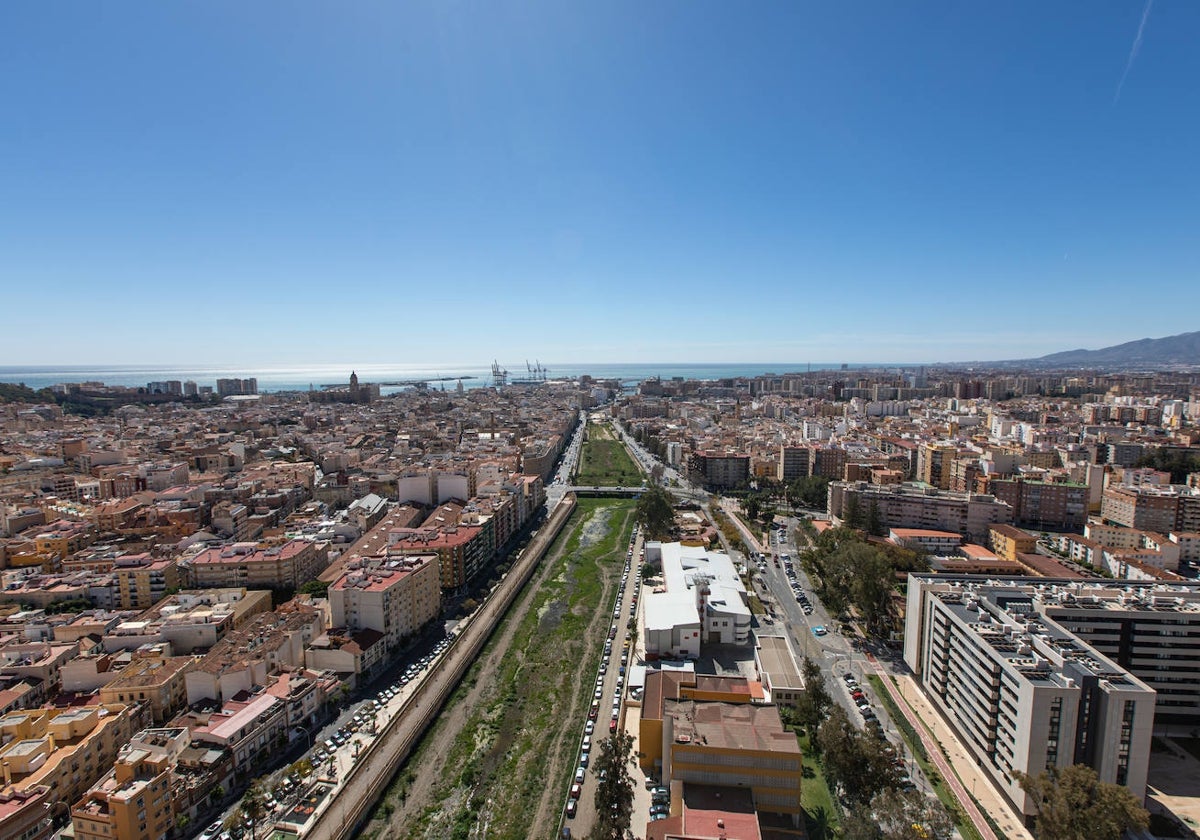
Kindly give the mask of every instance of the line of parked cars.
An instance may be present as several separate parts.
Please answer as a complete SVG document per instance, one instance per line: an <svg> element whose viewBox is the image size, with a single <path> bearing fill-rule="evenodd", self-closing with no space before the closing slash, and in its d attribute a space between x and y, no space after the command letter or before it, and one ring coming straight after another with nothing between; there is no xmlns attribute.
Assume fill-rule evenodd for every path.
<svg viewBox="0 0 1200 840"><path fill-rule="evenodd" d="M604 653L597 673L593 698L585 725L578 764L565 807L565 815L569 820L576 816L578 804L590 759L591 739L595 733L604 691L604 683L613 653L613 644L620 629L619 624L622 614L622 604L631 569L633 550L638 532L635 527L628 551L614 607L612 621L604 645ZM610 734L616 732L619 724L621 697L624 685L628 655L628 640L621 653L619 672L614 693L609 728ZM633 609L636 610L637 596L636 590L633 595ZM564 836L570 836L569 829L564 829Z"/></svg>
<svg viewBox="0 0 1200 840"><path fill-rule="evenodd" d="M880 727L877 716L873 710L869 701L856 678L852 674L848 673L843 677L852 699L868 726Z"/></svg>
<svg viewBox="0 0 1200 840"><path fill-rule="evenodd" d="M365 736L372 737L377 734L379 721L377 716L386 709L387 702L396 697L405 686L420 677L436 658L450 646L453 639L446 637L437 642L431 650L410 664L403 674L392 683L379 689L373 698L359 706L350 720L316 747L311 756L313 763L318 765L329 761L337 749L350 741L353 735L360 733Z"/></svg>
<svg viewBox="0 0 1200 840"><path fill-rule="evenodd" d="M649 810L649 817L651 821L665 819L669 814L670 808L669 804L670 796L669 790L659 784L657 779L647 776L645 784L651 795L651 804Z"/></svg>

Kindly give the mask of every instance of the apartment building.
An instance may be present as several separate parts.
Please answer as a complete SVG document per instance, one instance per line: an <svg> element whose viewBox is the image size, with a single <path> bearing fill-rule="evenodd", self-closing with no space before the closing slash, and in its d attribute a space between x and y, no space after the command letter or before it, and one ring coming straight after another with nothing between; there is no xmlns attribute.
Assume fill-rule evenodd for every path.
<svg viewBox="0 0 1200 840"><path fill-rule="evenodd" d="M149 609L165 597L169 590L176 590L182 585L176 559L156 559L144 553L116 557L109 570L117 579L120 595L119 608L125 610L137 609L142 610Z"/></svg>
<svg viewBox="0 0 1200 840"><path fill-rule="evenodd" d="M944 491L919 484L873 485L861 482L831 482L828 491L828 509L834 523L839 525L844 522L850 498L856 499L859 511L864 515L874 504L884 528L914 528L956 532L966 535L974 541L982 541L993 524L1011 522L1012 507L990 495Z"/></svg>
<svg viewBox="0 0 1200 840"><path fill-rule="evenodd" d="M267 684L269 677L284 671L304 667L307 647L325 632L325 617L322 611L293 600L272 611L257 615L247 624L227 634L185 677L188 703L195 704L204 700L216 701L227 700Z"/></svg>
<svg viewBox="0 0 1200 840"><path fill-rule="evenodd" d="M217 395L221 397L252 395L257 394L257 378L221 378L216 380Z"/></svg>
<svg viewBox="0 0 1200 840"><path fill-rule="evenodd" d="M413 554L417 555L436 554L439 561L440 584L443 590L453 590L464 586L478 574L492 558L493 547L490 543L491 529L478 525L449 524L441 526L430 526L427 520L420 528L408 529L395 529L389 534L390 544L387 551L391 555Z"/></svg>
<svg viewBox="0 0 1200 840"><path fill-rule="evenodd" d="M60 519L49 523L37 531L33 538L36 552L40 554L51 555L60 561L95 542L97 537L97 528L89 522L82 522Z"/></svg>
<svg viewBox="0 0 1200 840"><path fill-rule="evenodd" d="M0 718L0 735L3 739L0 756L4 788L25 789L43 784L51 789L56 800L71 803L77 801L91 785L111 767L120 747L128 741L132 729L129 708L123 705L91 705L64 709L45 709L12 711Z"/></svg>
<svg viewBox="0 0 1200 840"><path fill-rule="evenodd" d="M364 558L350 561L345 574L329 587L328 594L332 626L355 632L365 629L380 631L389 649L395 649L439 614L441 605L440 567L437 554L412 555L389 559Z"/></svg>
<svg viewBox="0 0 1200 840"><path fill-rule="evenodd" d="M780 452L777 464L776 478L781 481L790 482L809 475L811 460L809 447L805 445L791 445L783 444L780 448Z"/></svg>
<svg viewBox="0 0 1200 840"><path fill-rule="evenodd" d="M945 714L969 749L1020 813L1029 818L1035 806L1012 776L1015 770L1035 775L1047 768L1083 763L1095 769L1102 780L1127 786L1138 798L1144 797L1151 736L1161 710L1196 718L1199 688L1192 679L1200 651L1168 648L1187 636L1167 638L1164 633L1187 633L1186 628L1200 621L1200 600L1193 588L1186 608L1163 596L1157 598L1171 602L1168 616L1155 610L1154 595L1137 595L1136 587L1114 587L1103 581L1029 583L1025 580L995 581L910 574L904 655L930 700ZM1172 693L1164 696L1155 691L1160 685ZM1174 624L1181 615L1187 624Z"/></svg>
<svg viewBox="0 0 1200 840"><path fill-rule="evenodd" d="M714 450L695 451L690 455L688 465L689 478L695 482L715 489L736 487L747 481L750 475L750 455L728 452L718 452Z"/></svg>
<svg viewBox="0 0 1200 840"><path fill-rule="evenodd" d="M112 770L71 807L71 819L76 840L159 840L173 832L175 825L171 778L172 770L179 755L188 745L188 731L184 728L141 731L120 750Z"/></svg>
<svg viewBox="0 0 1200 840"><path fill-rule="evenodd" d="M188 727L193 740L231 751L234 767L241 772L252 772L255 767L268 760L271 753L287 742L287 719L286 704L278 697L265 691L255 693L243 692L226 701L213 711L192 710L176 718L172 725Z"/></svg>
<svg viewBox="0 0 1200 840"><path fill-rule="evenodd" d="M1101 505L1101 517L1105 522L1139 530L1168 534L1172 532L1192 532L1200 530L1200 489L1177 485L1151 485L1144 484L1132 486L1114 485L1104 490Z"/></svg>
<svg viewBox="0 0 1200 840"><path fill-rule="evenodd" d="M1013 523L1043 530L1058 531L1080 531L1087 520L1089 489L1087 485L1061 482L1047 482L1016 478L1012 479L993 479L988 482L988 491L998 500L1006 503L1013 509Z"/></svg>
<svg viewBox="0 0 1200 840"><path fill-rule="evenodd" d="M917 479L925 484L945 490L951 489L953 474L953 466L958 449L952 444L942 443L922 443L918 449L917 460Z"/></svg>
<svg viewBox="0 0 1200 840"><path fill-rule="evenodd" d="M99 696L102 702L127 704L142 703L148 704L152 720L158 725L167 721L187 705L186 676L197 664L197 660L191 656L166 657L157 655L138 655L126 666L117 673L116 678L99 689Z"/></svg>
<svg viewBox="0 0 1200 840"><path fill-rule="evenodd" d="M0 836L22 840L48 840L53 836L54 828L51 813L56 800L51 789L45 785L32 785L20 788L7 786L0 790Z"/></svg>
<svg viewBox="0 0 1200 840"><path fill-rule="evenodd" d="M356 677L370 673L387 662L388 648L380 631L367 629L351 633L337 627L315 639L306 651L306 666L315 671L335 673L351 684Z"/></svg>
<svg viewBox="0 0 1200 840"><path fill-rule="evenodd" d="M328 564L329 544L298 540L290 540L280 543L262 543L242 542L205 550L189 559L182 560L190 586L200 588L243 587L251 589L294 589L306 582L315 579Z"/></svg>
<svg viewBox="0 0 1200 840"><path fill-rule="evenodd" d="M1032 552L1036 550L1037 540L1036 536L1020 529L1009 525L1000 524L991 526L988 530L988 543L997 556L1006 560L1017 561L1019 554Z"/></svg>
<svg viewBox="0 0 1200 840"><path fill-rule="evenodd" d="M843 478L847 461L847 452L842 446L812 446L810 452L810 475L820 476L836 480Z"/></svg>

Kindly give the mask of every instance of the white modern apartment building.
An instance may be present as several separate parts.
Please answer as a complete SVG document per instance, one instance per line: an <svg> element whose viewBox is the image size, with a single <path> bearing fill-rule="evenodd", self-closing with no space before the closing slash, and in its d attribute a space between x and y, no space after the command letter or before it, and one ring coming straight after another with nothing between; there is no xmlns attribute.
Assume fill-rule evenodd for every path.
<svg viewBox="0 0 1200 840"><path fill-rule="evenodd" d="M1106 587L1104 581L1029 583L1026 579L998 580L965 576L909 575L904 656L931 701L945 716L985 770L1025 819L1033 815L1035 807L1014 776L1017 771L1035 775L1049 768L1082 763L1093 767L1103 781L1125 785L1139 798L1144 798L1157 695L1154 688L1105 653L1097 642L1116 648L1122 643L1108 632L1092 633L1076 616L1105 613L1124 609L1119 593Z"/></svg>
<svg viewBox="0 0 1200 840"><path fill-rule="evenodd" d="M690 546L677 543L647 542L645 549L645 562L661 566L664 585L643 599L643 626L645 646L648 656L660 658L698 658L702 643L746 645L750 643L751 616L747 592L729 555L708 551L701 546Z"/></svg>

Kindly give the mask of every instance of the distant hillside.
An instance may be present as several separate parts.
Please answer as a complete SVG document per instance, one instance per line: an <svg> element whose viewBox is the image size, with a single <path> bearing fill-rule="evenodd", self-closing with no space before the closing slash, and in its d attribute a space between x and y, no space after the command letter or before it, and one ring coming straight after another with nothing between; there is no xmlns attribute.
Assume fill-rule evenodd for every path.
<svg viewBox="0 0 1200 840"><path fill-rule="evenodd" d="M1042 367L1098 367L1200 365L1200 331L1160 338L1146 338L1096 350L1077 349L1052 354L1028 361Z"/></svg>

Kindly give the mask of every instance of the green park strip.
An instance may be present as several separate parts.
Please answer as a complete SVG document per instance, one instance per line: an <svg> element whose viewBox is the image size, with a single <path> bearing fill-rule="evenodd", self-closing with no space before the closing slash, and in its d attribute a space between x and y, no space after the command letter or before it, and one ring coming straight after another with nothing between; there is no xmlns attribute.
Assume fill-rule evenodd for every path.
<svg viewBox="0 0 1200 840"><path fill-rule="evenodd" d="M583 445L576 483L581 486L613 487L618 486L639 486L644 478L643 474L622 443L613 437L608 426L601 424L589 424L587 428L587 439Z"/></svg>
<svg viewBox="0 0 1200 840"><path fill-rule="evenodd" d="M591 678L598 667L616 588L633 525L633 502L583 498L547 556L548 567L535 575L536 591L519 598L446 706L446 710L378 806L366 836L466 839L486 823L486 837L502 840L546 836L556 826L591 697ZM433 754L428 746L453 709L471 706L464 723L443 755ZM417 774L435 773L438 780L432 801L404 804ZM499 652L499 662L489 671L485 664Z"/></svg>

